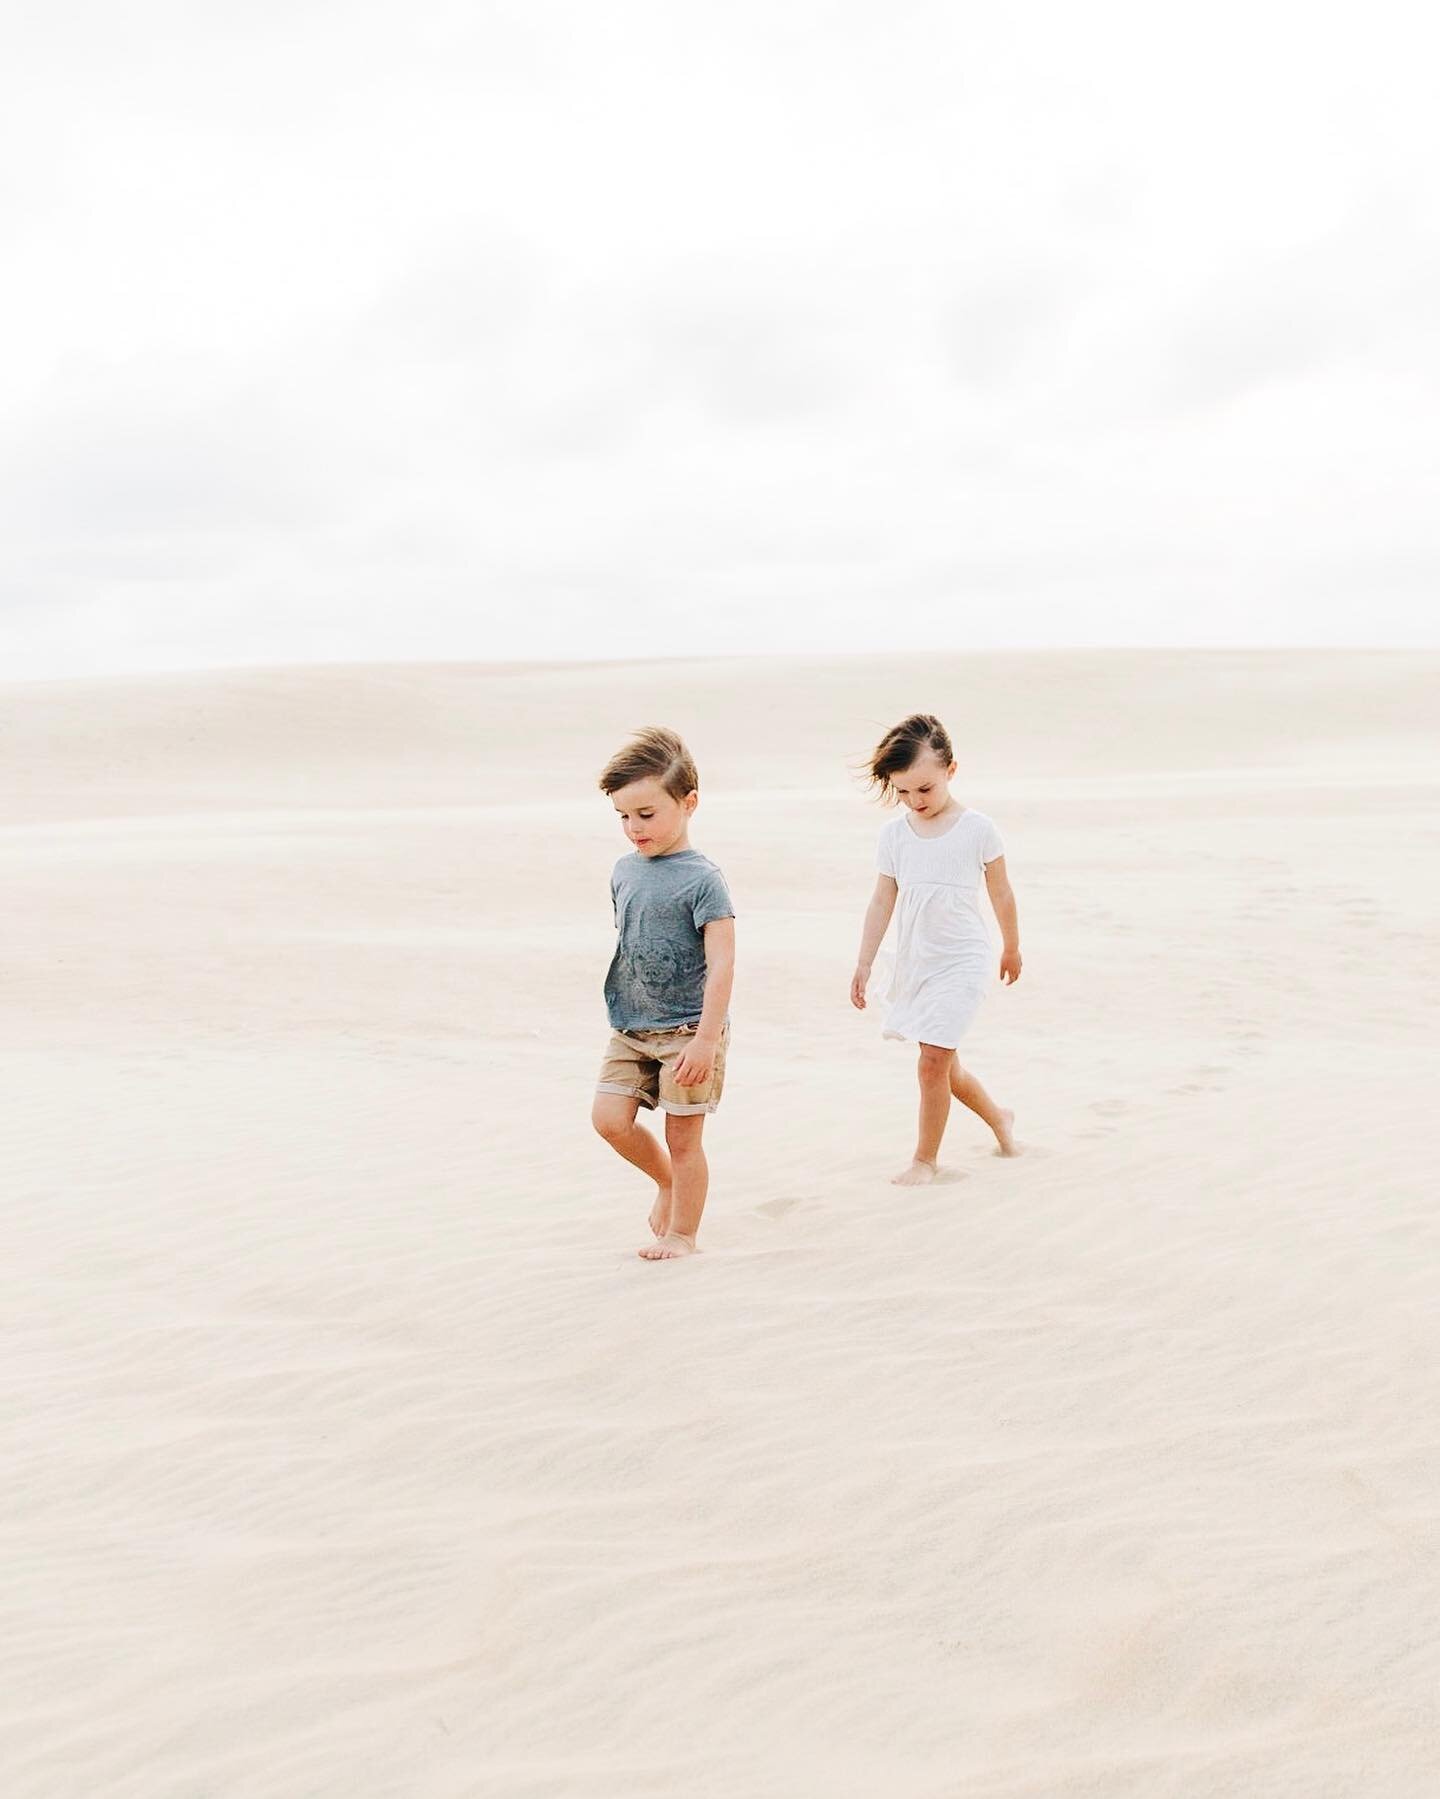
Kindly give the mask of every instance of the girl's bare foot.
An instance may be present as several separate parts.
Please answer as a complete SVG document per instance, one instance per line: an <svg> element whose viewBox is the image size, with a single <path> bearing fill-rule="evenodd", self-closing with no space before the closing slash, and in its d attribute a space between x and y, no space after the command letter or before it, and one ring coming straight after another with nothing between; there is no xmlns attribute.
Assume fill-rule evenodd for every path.
<svg viewBox="0 0 1440 1799"><path fill-rule="evenodd" d="M657 1196L649 1217L649 1225L655 1238L663 1238L668 1232L671 1201L671 1188L657 1185Z"/></svg>
<svg viewBox="0 0 1440 1799"><path fill-rule="evenodd" d="M1021 1152L1015 1142L1013 1133L1014 1115L1013 1110L1001 1110L999 1114L1001 1122L1000 1128L996 1130L997 1146L997 1154L1008 1157L1017 1155Z"/></svg>
<svg viewBox="0 0 1440 1799"><path fill-rule="evenodd" d="M928 1184L936 1178L936 1165L916 1159L907 1169L892 1178L892 1184L905 1185L919 1185Z"/></svg>
<svg viewBox="0 0 1440 1799"><path fill-rule="evenodd" d="M643 1259L651 1260L674 1259L697 1253L697 1246L693 1239L673 1233L667 1233L652 1244L641 1247L637 1254Z"/></svg>

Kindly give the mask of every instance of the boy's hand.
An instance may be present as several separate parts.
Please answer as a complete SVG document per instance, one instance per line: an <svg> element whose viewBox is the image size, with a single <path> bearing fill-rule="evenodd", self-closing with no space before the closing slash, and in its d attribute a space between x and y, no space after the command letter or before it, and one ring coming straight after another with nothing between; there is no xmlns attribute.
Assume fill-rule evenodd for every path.
<svg viewBox="0 0 1440 1799"><path fill-rule="evenodd" d="M1013 984L1021 977L1022 961L1019 948L1003 950L1000 965L1000 981L1005 984Z"/></svg>
<svg viewBox="0 0 1440 1799"><path fill-rule="evenodd" d="M711 1077L718 1048L718 1039L703 1037L697 1035L676 1065L674 1076L676 1083L682 1087L697 1087L708 1083Z"/></svg>
<svg viewBox="0 0 1440 1799"><path fill-rule="evenodd" d="M850 994L851 1002L854 1007L862 1010L866 1008L866 990L870 969L863 966L858 966L852 978Z"/></svg>

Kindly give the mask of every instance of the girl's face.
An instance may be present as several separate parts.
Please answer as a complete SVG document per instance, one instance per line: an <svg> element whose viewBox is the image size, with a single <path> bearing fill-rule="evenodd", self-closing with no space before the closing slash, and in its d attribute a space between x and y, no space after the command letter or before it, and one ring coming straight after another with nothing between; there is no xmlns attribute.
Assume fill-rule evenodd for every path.
<svg viewBox="0 0 1440 1799"><path fill-rule="evenodd" d="M948 784L957 771L954 760L943 764L933 750L928 749L908 768L891 777L891 786L902 803L919 816L931 816L943 810L951 802Z"/></svg>
<svg viewBox="0 0 1440 1799"><path fill-rule="evenodd" d="M689 820L698 802L698 793L692 792L678 800L668 793L655 777L645 777L615 791L611 797L626 836L638 853L651 858L664 855L685 846Z"/></svg>

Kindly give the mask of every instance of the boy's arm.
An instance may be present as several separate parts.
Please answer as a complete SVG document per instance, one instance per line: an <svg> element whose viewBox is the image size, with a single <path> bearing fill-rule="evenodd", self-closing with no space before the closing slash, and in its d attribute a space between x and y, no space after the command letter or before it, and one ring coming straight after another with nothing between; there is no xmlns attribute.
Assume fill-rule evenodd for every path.
<svg viewBox="0 0 1440 1799"><path fill-rule="evenodd" d="M894 877L880 873L865 916L856 970L852 979L851 1000L858 1010L865 1007L865 990L876 953L888 927L898 896L898 884Z"/></svg>
<svg viewBox="0 0 1440 1799"><path fill-rule="evenodd" d="M693 1042L675 1069L675 1079L680 1086L703 1085L710 1077L729 1005L733 984L735 949L735 922L733 916L708 921L703 929L706 976L701 1016Z"/></svg>
<svg viewBox="0 0 1440 1799"><path fill-rule="evenodd" d="M1020 953L1017 905L1002 855L985 865L985 880L991 903L1002 932L1003 946L1000 967L1000 980L1013 985L1020 977L1023 962Z"/></svg>

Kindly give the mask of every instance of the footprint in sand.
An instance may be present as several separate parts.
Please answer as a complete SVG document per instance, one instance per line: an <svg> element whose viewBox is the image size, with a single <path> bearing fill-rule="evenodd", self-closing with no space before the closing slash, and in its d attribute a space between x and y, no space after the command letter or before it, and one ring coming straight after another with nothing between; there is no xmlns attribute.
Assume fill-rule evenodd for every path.
<svg viewBox="0 0 1440 1799"><path fill-rule="evenodd" d="M800 1203L798 1197L783 1197L758 1204L753 1210L765 1216L775 1218L783 1217Z"/></svg>
<svg viewBox="0 0 1440 1799"><path fill-rule="evenodd" d="M1171 1094L1187 1094L1222 1091L1225 1083L1225 1078L1233 1072L1228 1066L1205 1065L1189 1070L1190 1079L1166 1090Z"/></svg>

